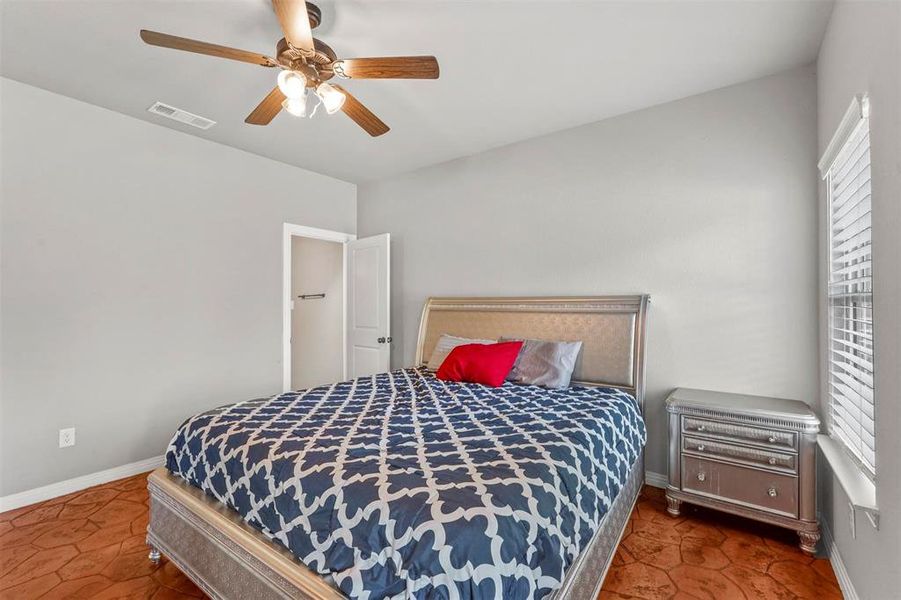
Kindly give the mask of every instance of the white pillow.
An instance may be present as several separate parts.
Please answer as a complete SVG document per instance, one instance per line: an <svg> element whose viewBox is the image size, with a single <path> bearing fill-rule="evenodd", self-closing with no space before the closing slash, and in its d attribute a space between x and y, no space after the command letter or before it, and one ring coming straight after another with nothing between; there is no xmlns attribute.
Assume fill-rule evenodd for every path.
<svg viewBox="0 0 901 600"><path fill-rule="evenodd" d="M473 339L458 337L446 334L442 334L437 342L427 363L429 369L437 371L452 350L458 346L469 344L495 344L496 340Z"/></svg>

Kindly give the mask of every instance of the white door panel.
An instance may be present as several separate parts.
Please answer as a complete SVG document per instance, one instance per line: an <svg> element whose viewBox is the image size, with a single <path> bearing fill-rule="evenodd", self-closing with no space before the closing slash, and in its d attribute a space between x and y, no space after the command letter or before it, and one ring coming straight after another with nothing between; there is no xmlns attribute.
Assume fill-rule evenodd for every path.
<svg viewBox="0 0 901 600"><path fill-rule="evenodd" d="M382 354L378 348L372 348L359 346L355 346L352 350L352 360L355 370L350 377L355 377L369 375L386 371L388 369L382 366Z"/></svg>
<svg viewBox="0 0 901 600"><path fill-rule="evenodd" d="M353 378L388 371L390 360L390 246L389 233L352 241L347 244L347 341L348 377Z"/></svg>
<svg viewBox="0 0 901 600"><path fill-rule="evenodd" d="M378 329L380 325L378 295L380 290L379 279L379 269L380 247L365 247L357 249L353 249L355 288L357 292L353 298L353 323L356 328Z"/></svg>

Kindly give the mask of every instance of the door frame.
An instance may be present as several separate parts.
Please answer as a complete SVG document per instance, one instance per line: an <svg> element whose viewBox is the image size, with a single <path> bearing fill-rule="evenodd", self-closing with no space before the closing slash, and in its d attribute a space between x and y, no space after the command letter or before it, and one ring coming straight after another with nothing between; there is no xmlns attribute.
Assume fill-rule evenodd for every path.
<svg viewBox="0 0 901 600"><path fill-rule="evenodd" d="M347 243L357 239L357 235L342 232L299 225L285 222L283 226L282 242L283 252L283 333L282 345L283 375L283 392L291 391L292 359L291 339L292 325L292 309L293 305L292 290L292 237L302 237L340 243L342 244L342 294L343 306L342 310L343 318L342 328L344 341L343 345L342 370L345 379L347 374Z"/></svg>

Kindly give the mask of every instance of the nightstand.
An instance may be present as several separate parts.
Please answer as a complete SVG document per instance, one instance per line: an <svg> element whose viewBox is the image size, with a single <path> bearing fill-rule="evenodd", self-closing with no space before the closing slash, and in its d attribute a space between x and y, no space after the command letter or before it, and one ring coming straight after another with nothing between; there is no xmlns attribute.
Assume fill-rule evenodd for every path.
<svg viewBox="0 0 901 600"><path fill-rule="evenodd" d="M703 506L791 529L799 533L801 550L813 555L820 536L816 515L816 437L819 430L819 420L806 404L799 401L678 388L665 400L669 419L669 483L666 493L669 514L678 517L682 501Z"/></svg>

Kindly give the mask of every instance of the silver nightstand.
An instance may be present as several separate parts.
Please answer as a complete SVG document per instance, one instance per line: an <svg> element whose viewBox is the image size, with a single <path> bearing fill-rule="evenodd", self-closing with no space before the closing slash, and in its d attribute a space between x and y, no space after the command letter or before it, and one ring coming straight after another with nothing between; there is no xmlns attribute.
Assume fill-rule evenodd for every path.
<svg viewBox="0 0 901 600"><path fill-rule="evenodd" d="M816 515L816 436L819 430L819 420L806 404L798 401L680 388L670 394L666 402L669 419L669 484L666 493L669 513L678 517L682 501L708 507L795 530L799 535L801 549L813 555L820 536Z"/></svg>

